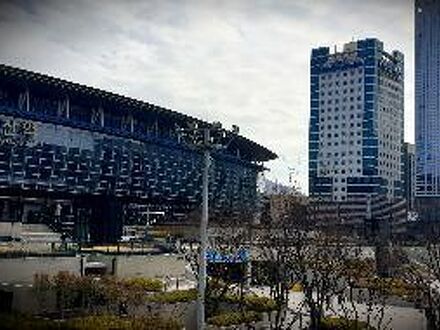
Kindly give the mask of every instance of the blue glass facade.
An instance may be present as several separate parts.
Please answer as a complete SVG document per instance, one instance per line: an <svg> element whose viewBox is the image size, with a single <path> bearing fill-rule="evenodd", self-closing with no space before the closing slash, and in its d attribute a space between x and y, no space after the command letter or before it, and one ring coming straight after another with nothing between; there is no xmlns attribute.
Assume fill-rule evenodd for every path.
<svg viewBox="0 0 440 330"><path fill-rule="evenodd" d="M417 0L415 3L415 59L416 63L415 90L415 127L416 149L416 196L421 197L440 197L440 83L440 65L439 61L440 55L440 2L431 0Z"/></svg>
<svg viewBox="0 0 440 330"><path fill-rule="evenodd" d="M415 117L416 173L415 202L416 208L422 220L439 222L440 216L440 99L440 2L436 0L415 0Z"/></svg>
<svg viewBox="0 0 440 330"><path fill-rule="evenodd" d="M208 124L187 116L146 103L60 80L5 66L0 66L0 198L0 221L4 207L2 200L9 196L21 196L76 200L97 198L95 205L104 205L97 196L103 196L112 200L111 204L134 203L167 207L188 211L198 208L201 202L201 176L203 165L201 154L182 142L178 136L176 127L186 127L189 123ZM211 214L220 218L241 216L252 213L256 204L256 182L258 173L263 170L262 162L277 157L272 152L240 136L228 140L227 148L213 155L214 159L211 169L210 198Z"/></svg>

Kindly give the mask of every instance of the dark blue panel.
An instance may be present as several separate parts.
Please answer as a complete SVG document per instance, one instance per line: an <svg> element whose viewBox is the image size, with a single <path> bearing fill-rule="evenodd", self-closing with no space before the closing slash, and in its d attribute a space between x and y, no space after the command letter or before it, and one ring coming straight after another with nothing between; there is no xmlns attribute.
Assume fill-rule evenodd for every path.
<svg viewBox="0 0 440 330"><path fill-rule="evenodd" d="M376 71L377 70L373 67L374 68L365 68L365 74L368 75L374 75Z"/></svg>
<svg viewBox="0 0 440 330"><path fill-rule="evenodd" d="M368 76L366 77L365 78L365 82L366 86L368 84L375 84L376 82L376 78L373 76Z"/></svg>
<svg viewBox="0 0 440 330"><path fill-rule="evenodd" d="M378 149L376 148L363 148L363 156L372 156L370 157L377 156L378 154Z"/></svg>
<svg viewBox="0 0 440 330"><path fill-rule="evenodd" d="M373 102L374 100L374 94L365 94L365 102Z"/></svg>
<svg viewBox="0 0 440 330"><path fill-rule="evenodd" d="M373 138L364 138L363 141L363 146L377 146L378 144L378 140Z"/></svg>
<svg viewBox="0 0 440 330"><path fill-rule="evenodd" d="M363 168L362 172L363 174L364 175L369 176L373 176L378 174L378 172L376 168Z"/></svg>
<svg viewBox="0 0 440 330"><path fill-rule="evenodd" d="M376 85L366 85L365 88L365 92L373 92L374 90L374 86Z"/></svg>
<svg viewBox="0 0 440 330"><path fill-rule="evenodd" d="M309 149L317 150L319 147L319 143L317 142L309 142Z"/></svg>

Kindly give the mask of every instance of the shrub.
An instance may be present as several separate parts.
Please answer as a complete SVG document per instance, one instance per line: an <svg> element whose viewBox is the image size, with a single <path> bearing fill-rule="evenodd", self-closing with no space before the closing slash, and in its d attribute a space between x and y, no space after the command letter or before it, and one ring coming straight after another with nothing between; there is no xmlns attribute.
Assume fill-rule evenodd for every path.
<svg viewBox="0 0 440 330"><path fill-rule="evenodd" d="M325 330L374 330L375 328L371 326L364 322L357 320L350 320L345 318L339 317L325 317L320 322L320 329Z"/></svg>
<svg viewBox="0 0 440 330"><path fill-rule="evenodd" d="M143 290L151 292L159 292L163 290L164 286L163 282L162 281L157 279L143 278L134 278L125 281L125 284L131 287L143 289Z"/></svg>
<svg viewBox="0 0 440 330"><path fill-rule="evenodd" d="M41 306L46 307L52 285L52 283L48 274L40 274L36 273L38 274L34 274L34 280L33 289Z"/></svg>
<svg viewBox="0 0 440 330"><path fill-rule="evenodd" d="M240 303L240 296L236 294L230 294L228 293L223 296L223 301L224 301L231 304L236 304Z"/></svg>
<svg viewBox="0 0 440 330"><path fill-rule="evenodd" d="M376 290L384 295L393 295L402 298L410 300L415 298L419 290L418 286L407 282L402 279L398 278L368 278L358 282L358 286L361 287Z"/></svg>
<svg viewBox="0 0 440 330"><path fill-rule="evenodd" d="M244 297L245 306L250 310L258 312L267 312L272 311L277 309L277 305L275 301L272 299L267 297L254 295L248 295Z"/></svg>
<svg viewBox="0 0 440 330"><path fill-rule="evenodd" d="M299 283L294 283L291 288L291 291L294 292L303 292L303 288L302 284L298 282Z"/></svg>
<svg viewBox="0 0 440 330"><path fill-rule="evenodd" d="M187 302L192 301L197 299L197 290L195 289L190 289L186 290L178 290L167 292L162 292L147 296L146 300L150 302L165 303L170 303Z"/></svg>
<svg viewBox="0 0 440 330"><path fill-rule="evenodd" d="M263 296L259 296L255 294L245 295L242 300L244 305L247 310L259 312L269 312L277 309L277 304L273 299ZM240 304L240 296L235 294L226 294L224 297L224 301L233 304Z"/></svg>
<svg viewBox="0 0 440 330"><path fill-rule="evenodd" d="M261 320L261 316L257 313L252 311L248 311L246 312L233 312L223 313L212 317L208 319L207 323L218 327L225 326L230 326L234 325L243 324L243 323L248 324L253 322L257 322Z"/></svg>

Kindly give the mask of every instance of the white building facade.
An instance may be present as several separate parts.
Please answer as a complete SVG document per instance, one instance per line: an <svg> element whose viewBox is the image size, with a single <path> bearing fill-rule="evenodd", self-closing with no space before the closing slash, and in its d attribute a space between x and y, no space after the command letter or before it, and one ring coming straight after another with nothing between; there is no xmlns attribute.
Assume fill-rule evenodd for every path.
<svg viewBox="0 0 440 330"><path fill-rule="evenodd" d="M390 53L384 51L382 42L376 39L366 39L345 44L341 52L330 53L329 48L323 47L312 50L311 65L311 114L309 132L309 178L310 196L329 202L338 202L347 206L359 203L361 209L365 209L365 200L384 195L389 200L402 197L402 149L404 133L403 123L404 113L404 61L403 54L397 51Z"/></svg>

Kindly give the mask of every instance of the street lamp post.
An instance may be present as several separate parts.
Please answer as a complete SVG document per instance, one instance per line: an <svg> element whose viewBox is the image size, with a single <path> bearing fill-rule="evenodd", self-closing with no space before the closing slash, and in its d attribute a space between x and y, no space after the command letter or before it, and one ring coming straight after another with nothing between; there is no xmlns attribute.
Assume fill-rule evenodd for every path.
<svg viewBox="0 0 440 330"><path fill-rule="evenodd" d="M190 146L203 152L203 172L202 195L202 216L200 226L200 246L199 263L198 286L197 315L197 324L198 330L205 330L205 306L207 270L207 265L206 254L208 242L208 236L207 232L209 212L208 213L209 201L209 172L211 164L211 151L222 149L226 149L234 137L238 132L238 126L233 126L232 131L227 131L223 129L220 123L217 122L200 128L197 123L192 123L190 128L179 128L179 140L183 140ZM229 139L226 138L230 135Z"/></svg>
<svg viewBox="0 0 440 330"><path fill-rule="evenodd" d="M208 221L208 212L209 190L209 172L211 160L210 157L210 150L208 146L210 138L210 132L208 128L204 128L204 159L203 180L202 199L203 197L202 208L202 215L200 229L200 240L201 242L200 251L198 287L198 301L197 320L199 330L203 330L205 327L205 296L206 286L207 268L206 253L208 241L207 229Z"/></svg>

